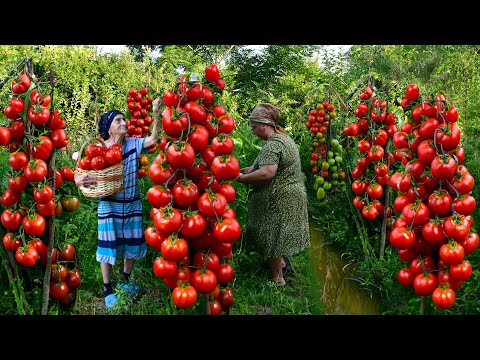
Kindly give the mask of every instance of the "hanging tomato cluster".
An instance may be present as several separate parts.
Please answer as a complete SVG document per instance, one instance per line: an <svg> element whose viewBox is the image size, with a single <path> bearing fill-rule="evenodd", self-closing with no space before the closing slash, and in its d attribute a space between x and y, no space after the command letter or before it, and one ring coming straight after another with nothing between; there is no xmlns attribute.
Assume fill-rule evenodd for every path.
<svg viewBox="0 0 480 360"><path fill-rule="evenodd" d="M150 110L153 99L152 97L148 96L148 89L145 87L141 87L138 91L133 87L129 89L127 100L129 114L133 117L125 119L128 129L127 137L135 137L139 138L148 136L152 119L150 115Z"/></svg>
<svg viewBox="0 0 480 360"><path fill-rule="evenodd" d="M312 145L310 148L310 167L311 165L314 180L313 187L316 192L318 200L325 198L327 191L340 185L345 177L345 172L340 167L343 160L343 148L337 139L332 139L330 123L336 116L334 105L325 100L321 103L317 103L316 108L308 110L308 121L304 124L312 135Z"/></svg>
<svg viewBox="0 0 480 360"><path fill-rule="evenodd" d="M352 171L353 180L351 187L356 196L353 200L353 204L356 209L360 210L363 217L373 221L378 217L383 218L385 210L385 192L390 179L389 170L395 159L389 152L387 147L388 141L397 130L396 125L397 120L391 111L387 111L387 101L380 101L377 97L373 97L373 90L369 85L359 95L359 102L354 110L355 120L343 128L344 134L350 137L356 137L359 156L356 160L357 164ZM391 210L387 208L387 214Z"/></svg>
<svg viewBox="0 0 480 360"><path fill-rule="evenodd" d="M172 303L179 308L192 308L196 303L198 294L204 294L209 297L210 314L219 314L223 311L227 312L233 301L231 283L234 276L234 269L231 263L233 244L241 237L241 227L231 206L236 197L235 188L229 182L238 176L240 168L237 158L233 155L234 145L229 134L234 130L235 122L218 101L225 85L216 64L206 67L203 79L189 81L187 76L181 76L174 89L165 90L163 101L166 107L162 114L162 140L158 146L161 151L149 166L148 175L154 185L147 191L147 198L152 207L150 214L153 225L145 229L146 242L150 247L160 252L153 265L153 271L172 291Z"/></svg>
<svg viewBox="0 0 480 360"><path fill-rule="evenodd" d="M407 266L398 271L398 280L403 286L413 287L416 294L423 296L431 296L434 305L442 309L450 308L456 302L455 291L471 276L472 268L466 256L472 253L479 245L479 236L472 228L473 220L471 215L477 204L471 193L474 186L474 178L463 163L465 156L461 141L461 132L457 125L458 111L440 94L433 96L421 96L419 87L414 84L409 84L401 104L408 119L393 138L396 150L405 168L394 173L390 180L390 185L398 194L394 201L394 211L396 218L390 228L389 240Z"/></svg>
<svg viewBox="0 0 480 360"><path fill-rule="evenodd" d="M60 171L56 170L54 179L53 169L47 165L54 149L63 149L69 142L68 135L64 129L66 122L60 115L58 110L51 111L51 94L42 94L40 85L33 82L27 73L22 73L19 77L21 81L12 81L9 102L3 110L9 124L0 127L0 146L8 146L10 152L9 163L11 167L8 188L3 190L0 202L4 209L1 215L1 224L7 230L3 238L3 246L18 263L26 267L32 267L38 264L44 267L47 263L48 248L45 242L48 238L47 219L54 215L59 215L64 211L75 211L79 203L78 198L66 195L59 190L64 181L74 182L72 169L67 166L62 166ZM62 304L69 304L76 296L76 289L80 283L79 273L73 258L75 249L71 243L54 246L52 254L52 274L49 294L51 298L57 300ZM57 273L54 269L62 269Z"/></svg>

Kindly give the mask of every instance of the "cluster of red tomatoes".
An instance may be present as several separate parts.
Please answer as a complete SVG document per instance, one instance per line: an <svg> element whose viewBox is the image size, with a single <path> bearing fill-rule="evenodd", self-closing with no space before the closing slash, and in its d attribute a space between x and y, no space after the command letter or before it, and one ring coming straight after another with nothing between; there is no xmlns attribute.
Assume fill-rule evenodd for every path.
<svg viewBox="0 0 480 360"><path fill-rule="evenodd" d="M138 91L133 87L129 89L126 101L128 105L128 112L133 117L129 119L125 119L128 129L127 137L143 137L148 136L150 129L149 127L153 121L150 115L149 115L153 100L152 97L148 96L148 89L144 87L140 88Z"/></svg>
<svg viewBox="0 0 480 360"><path fill-rule="evenodd" d="M234 276L234 269L231 263L233 244L241 237L241 228L231 204L236 198L235 188L229 182L238 176L240 168L237 158L233 155L234 145L229 135L234 129L234 120L217 101L225 86L216 64L206 67L202 81L189 81L187 76L182 76L173 90L169 89L165 91L163 100L166 107L162 114L163 139L159 145L161 151L149 166L148 175L154 185L147 191L147 198L152 206L150 217L154 224L145 229L146 244L160 252L153 265L154 274L163 280L172 291L172 302L179 308L190 308L196 304L198 293L209 297L210 314L219 314L223 311L227 313L233 302L231 283Z"/></svg>
<svg viewBox="0 0 480 360"><path fill-rule="evenodd" d="M386 110L387 103L373 96L373 89L367 85L359 95L359 102L354 110L355 120L343 128L344 135L358 139L357 148L360 155L356 160L357 164L352 171L352 177L356 179L351 183L352 190L356 195L352 202L356 209L360 210L363 217L373 221L378 217L383 218L385 209L384 200L385 190L390 180L389 170L395 161L395 157L386 150L387 140L392 137L397 130L396 124L397 119L392 112Z"/></svg>
<svg viewBox="0 0 480 360"><path fill-rule="evenodd" d="M122 161L122 150L121 145L117 144L111 144L108 148L97 144L88 144L85 148L85 156L80 155L78 156L82 156L78 163L78 167L84 170L101 170L112 166Z"/></svg>
<svg viewBox="0 0 480 360"><path fill-rule="evenodd" d="M407 88L402 106L409 119L394 136L393 141L395 147L402 155L404 170L395 172L391 177L390 185L398 194L394 201L394 213L398 215L395 220L390 222L390 231L389 239L392 246L397 249L400 257L409 266L398 271L398 280L403 286L412 286L416 294L423 296L431 296L435 306L444 309L451 307L456 301L455 292L472 273L472 268L466 256L472 253L479 245L479 236L472 228L473 220L471 215L477 204L471 193L474 186L474 178L463 163L465 155L460 139L461 134L457 124L458 110L448 102L442 94L437 94L434 98L427 96L420 96L420 91L417 85L411 83Z"/></svg>
<svg viewBox="0 0 480 360"><path fill-rule="evenodd" d="M45 267L47 260L48 247L45 243L48 233L46 226L47 217L60 214L64 211L75 211L78 206L78 198L55 193L62 185L64 181L74 182L72 169L63 165L60 171L53 172L47 165L54 149L62 149L70 142L64 129L66 122L60 115L58 110L53 111L49 109L51 98L49 94L45 95L41 93L39 84L35 84L26 72L19 76L21 82L12 81L9 102L3 109L9 125L0 127L0 146L8 146L10 152L9 163L11 167L11 177L7 180L8 187L2 191L1 204L4 209L1 215L1 224L7 231L3 238L3 247L13 254L16 261L26 267L31 267L38 263ZM65 303L69 302L75 294L67 289L65 296L50 296ZM52 262L57 262L56 247L52 255ZM58 254L62 262L63 250ZM57 285L57 280L52 280L53 287Z"/></svg>

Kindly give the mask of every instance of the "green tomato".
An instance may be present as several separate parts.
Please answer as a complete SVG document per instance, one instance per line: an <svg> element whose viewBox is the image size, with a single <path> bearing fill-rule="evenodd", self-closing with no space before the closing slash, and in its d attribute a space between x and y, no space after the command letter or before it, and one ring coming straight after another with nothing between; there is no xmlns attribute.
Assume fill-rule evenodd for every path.
<svg viewBox="0 0 480 360"><path fill-rule="evenodd" d="M319 185L316 181L313 185L313 189L316 191L318 189Z"/></svg>
<svg viewBox="0 0 480 360"><path fill-rule="evenodd" d="M328 170L330 166L330 163L326 161L323 161L321 166L323 170Z"/></svg>
<svg viewBox="0 0 480 360"><path fill-rule="evenodd" d="M316 178L315 183L319 184L317 185L322 185L324 183L325 179L322 177L320 176Z"/></svg>
<svg viewBox="0 0 480 360"><path fill-rule="evenodd" d="M339 144L340 146L339 141L338 139L332 139L331 141L331 145L335 147L337 147Z"/></svg>
<svg viewBox="0 0 480 360"><path fill-rule="evenodd" d="M327 152L328 158L333 158L334 156L334 152L333 151L329 151Z"/></svg>
<svg viewBox="0 0 480 360"><path fill-rule="evenodd" d="M330 158L329 157L328 162L331 166L335 164L336 162L334 158Z"/></svg>
<svg viewBox="0 0 480 360"><path fill-rule="evenodd" d="M343 160L344 159L340 156L337 156L336 155L335 160L337 163L341 163Z"/></svg>
<svg viewBox="0 0 480 360"><path fill-rule="evenodd" d="M330 190L332 186L333 185L329 182L327 181L326 180L322 186L325 190Z"/></svg>
<svg viewBox="0 0 480 360"><path fill-rule="evenodd" d="M317 199L320 200L324 198L326 194L326 192L324 188L323 187L319 187L316 193Z"/></svg>
<svg viewBox="0 0 480 360"><path fill-rule="evenodd" d="M336 165L330 167L330 172L334 173L337 172L338 168Z"/></svg>
<svg viewBox="0 0 480 360"><path fill-rule="evenodd" d="M339 175L338 172L335 172L331 174L332 178L334 179L338 179Z"/></svg>

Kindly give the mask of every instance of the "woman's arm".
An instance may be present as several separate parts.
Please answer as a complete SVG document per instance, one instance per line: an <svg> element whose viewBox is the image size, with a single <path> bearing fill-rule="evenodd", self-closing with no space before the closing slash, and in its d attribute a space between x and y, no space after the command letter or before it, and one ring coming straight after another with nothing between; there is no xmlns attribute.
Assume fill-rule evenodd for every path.
<svg viewBox="0 0 480 360"><path fill-rule="evenodd" d="M153 124L151 132L151 135L145 138L144 144L144 148L148 148L149 147L156 143L158 138L157 135L157 129L159 118L160 103L163 101L163 97L159 96L161 97L159 97L153 101Z"/></svg>
<svg viewBox="0 0 480 360"><path fill-rule="evenodd" d="M235 180L242 183L251 184L258 184L266 182L273 178L278 168L277 164L272 165L264 165L259 167L259 169L246 173L240 172Z"/></svg>

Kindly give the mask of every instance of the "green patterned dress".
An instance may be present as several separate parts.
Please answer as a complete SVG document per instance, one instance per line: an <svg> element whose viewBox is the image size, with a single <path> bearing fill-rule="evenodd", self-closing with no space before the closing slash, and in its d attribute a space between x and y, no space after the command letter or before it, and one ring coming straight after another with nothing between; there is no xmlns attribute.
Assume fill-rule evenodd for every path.
<svg viewBox="0 0 480 360"><path fill-rule="evenodd" d="M248 204L247 237L255 243L259 252L267 259L297 254L310 245L310 237L307 206L307 195L297 145L290 137L279 134L275 134L266 141L259 154L253 163L253 167L257 169L262 165L278 165L277 173L267 182L260 184L252 185Z"/></svg>

